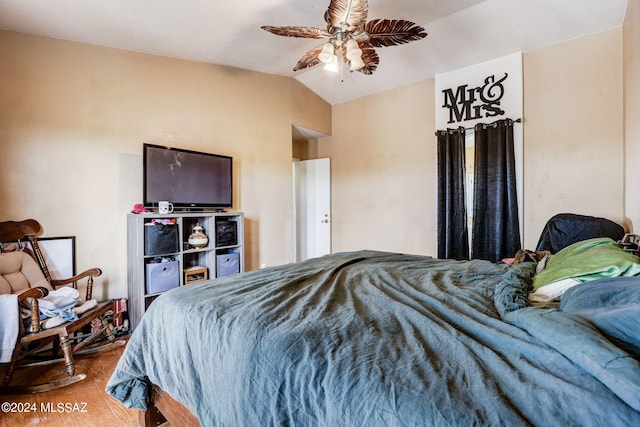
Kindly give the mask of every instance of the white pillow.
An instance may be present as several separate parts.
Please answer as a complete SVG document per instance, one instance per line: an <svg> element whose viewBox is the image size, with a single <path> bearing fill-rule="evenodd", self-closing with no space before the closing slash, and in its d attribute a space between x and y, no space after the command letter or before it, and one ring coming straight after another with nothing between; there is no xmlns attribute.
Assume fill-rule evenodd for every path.
<svg viewBox="0 0 640 427"><path fill-rule="evenodd" d="M529 294L529 300L533 302L548 302L560 299L563 294L570 288L578 284L583 283L573 278L566 278L551 283L541 287L534 292Z"/></svg>

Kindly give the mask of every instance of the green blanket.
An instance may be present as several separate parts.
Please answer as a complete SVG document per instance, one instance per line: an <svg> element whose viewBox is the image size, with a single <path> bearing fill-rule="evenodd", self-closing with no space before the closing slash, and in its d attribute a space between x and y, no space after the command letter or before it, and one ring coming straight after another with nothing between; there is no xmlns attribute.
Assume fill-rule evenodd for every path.
<svg viewBox="0 0 640 427"><path fill-rule="evenodd" d="M541 287L560 280L572 278L580 282L584 282L601 278L627 276L635 276L640 274L640 258L623 250L616 242L608 238L596 238L575 243L563 249L549 259L544 269L534 279L533 286L536 291Z"/></svg>

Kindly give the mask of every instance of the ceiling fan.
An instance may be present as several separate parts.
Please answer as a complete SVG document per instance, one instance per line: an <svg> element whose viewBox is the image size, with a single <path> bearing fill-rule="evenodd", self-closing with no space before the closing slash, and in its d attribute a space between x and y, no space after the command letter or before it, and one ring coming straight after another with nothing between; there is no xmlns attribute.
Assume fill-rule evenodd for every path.
<svg viewBox="0 0 640 427"><path fill-rule="evenodd" d="M321 62L329 69L333 67L338 71L338 64L341 59L353 71L358 71L365 74L372 74L376 69L379 63L379 58L374 48L399 45L422 39L428 35L424 29L412 22L404 20L376 19L367 21L368 7L368 0L331 0L328 8L324 15L327 25L326 29L297 26L261 26L265 31L282 36L317 39L328 38L328 42L313 49L304 54L292 70L296 71L317 65Z"/></svg>

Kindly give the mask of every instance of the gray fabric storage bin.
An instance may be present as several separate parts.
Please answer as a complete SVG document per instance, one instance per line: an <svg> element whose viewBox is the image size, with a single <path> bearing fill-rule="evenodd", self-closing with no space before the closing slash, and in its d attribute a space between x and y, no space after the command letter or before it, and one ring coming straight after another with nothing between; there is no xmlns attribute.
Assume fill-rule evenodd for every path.
<svg viewBox="0 0 640 427"><path fill-rule="evenodd" d="M179 272L179 265L178 261L170 261L172 262L150 263L146 265L146 288L148 294L163 292L179 286L180 277Z"/></svg>
<svg viewBox="0 0 640 427"><path fill-rule="evenodd" d="M216 256L217 266L216 277L222 277L237 273L239 273L239 253L229 253L225 254Z"/></svg>

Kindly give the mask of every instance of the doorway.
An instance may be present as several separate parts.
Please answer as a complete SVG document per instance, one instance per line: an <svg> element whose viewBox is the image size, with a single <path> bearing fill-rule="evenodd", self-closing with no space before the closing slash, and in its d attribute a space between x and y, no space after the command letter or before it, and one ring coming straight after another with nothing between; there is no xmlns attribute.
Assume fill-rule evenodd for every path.
<svg viewBox="0 0 640 427"><path fill-rule="evenodd" d="M299 160L293 162L293 192L294 244L294 262L324 255L331 253L331 207L330 184L330 158L321 158L323 159Z"/></svg>
<svg viewBox="0 0 640 427"><path fill-rule="evenodd" d="M293 161L292 165L293 217L293 262L324 255L331 253L331 195L330 158L318 158L318 139L327 136L313 130L293 125L292 130L292 153Z"/></svg>

